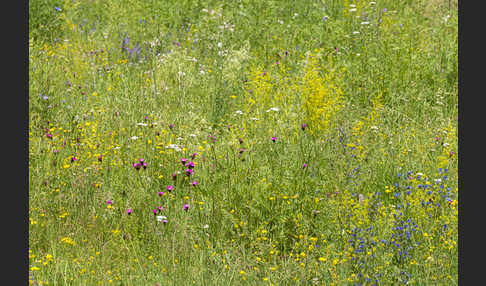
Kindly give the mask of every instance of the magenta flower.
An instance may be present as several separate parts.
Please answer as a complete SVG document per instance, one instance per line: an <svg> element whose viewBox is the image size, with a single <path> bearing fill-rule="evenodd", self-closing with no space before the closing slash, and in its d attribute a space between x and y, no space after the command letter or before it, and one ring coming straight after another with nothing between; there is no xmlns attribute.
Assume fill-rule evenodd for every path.
<svg viewBox="0 0 486 286"><path fill-rule="evenodd" d="M155 216L157 213L157 209L153 209L152 211Z"/></svg>
<svg viewBox="0 0 486 286"><path fill-rule="evenodd" d="M193 153L191 156L191 160L192 158L194 160L198 154L197 153Z"/></svg>
<svg viewBox="0 0 486 286"><path fill-rule="evenodd" d="M169 128L172 130L174 128L174 124L169 124Z"/></svg>
<svg viewBox="0 0 486 286"><path fill-rule="evenodd" d="M108 200L107 199L106 204L111 205L114 203L110 200Z"/></svg>
<svg viewBox="0 0 486 286"><path fill-rule="evenodd" d="M189 168L189 169L193 169L195 165L193 162L190 161L186 163L185 166Z"/></svg>
<svg viewBox="0 0 486 286"><path fill-rule="evenodd" d="M157 207L157 208L159 212L162 212L164 209L164 207L160 206Z"/></svg>
<svg viewBox="0 0 486 286"><path fill-rule="evenodd" d="M185 172L187 176L189 176L193 174L193 170L191 169L186 169Z"/></svg>
<svg viewBox="0 0 486 286"><path fill-rule="evenodd" d="M159 197L160 196L163 196L164 194L164 192L158 192Z"/></svg>
<svg viewBox="0 0 486 286"><path fill-rule="evenodd" d="M243 148L240 148L238 153L241 154L247 150Z"/></svg>
<svg viewBox="0 0 486 286"><path fill-rule="evenodd" d="M177 173L174 173L171 175L173 180L176 180L177 176Z"/></svg>
<svg viewBox="0 0 486 286"><path fill-rule="evenodd" d="M273 137L270 139L274 142L276 142L277 138L278 137Z"/></svg>
<svg viewBox="0 0 486 286"><path fill-rule="evenodd" d="M126 211L128 215L132 214L133 211L132 208L130 208Z"/></svg>
<svg viewBox="0 0 486 286"><path fill-rule="evenodd" d="M46 133L46 137L50 139L52 139L52 134L48 133Z"/></svg>
<svg viewBox="0 0 486 286"><path fill-rule="evenodd" d="M243 143L243 139L241 138L238 139L238 140L241 145Z"/></svg>
<svg viewBox="0 0 486 286"><path fill-rule="evenodd" d="M74 156L72 157L71 158L71 162L77 161L78 159Z"/></svg>
<svg viewBox="0 0 486 286"><path fill-rule="evenodd" d="M304 123L301 125L302 130L304 131L306 129L307 125L308 124Z"/></svg>
<svg viewBox="0 0 486 286"><path fill-rule="evenodd" d="M184 211L187 211L189 209L189 205L187 204L185 204L183 208Z"/></svg>
<svg viewBox="0 0 486 286"><path fill-rule="evenodd" d="M102 162L102 155L100 154L97 158L99 162Z"/></svg>
<svg viewBox="0 0 486 286"><path fill-rule="evenodd" d="M197 181L193 181L192 184L194 186L195 186L199 183Z"/></svg>
<svg viewBox="0 0 486 286"><path fill-rule="evenodd" d="M181 158L180 160L183 165L185 165L187 161L187 159L185 158Z"/></svg>
<svg viewBox="0 0 486 286"><path fill-rule="evenodd" d="M140 169L142 165L139 163L135 163L131 165L133 166L131 167L133 167L137 170L139 170Z"/></svg>
<svg viewBox="0 0 486 286"><path fill-rule="evenodd" d="M170 186L167 186L167 189L170 193L172 191L174 187L172 185L168 185Z"/></svg>
<svg viewBox="0 0 486 286"><path fill-rule="evenodd" d="M303 169L305 169L308 165L309 164L305 163L303 165Z"/></svg>

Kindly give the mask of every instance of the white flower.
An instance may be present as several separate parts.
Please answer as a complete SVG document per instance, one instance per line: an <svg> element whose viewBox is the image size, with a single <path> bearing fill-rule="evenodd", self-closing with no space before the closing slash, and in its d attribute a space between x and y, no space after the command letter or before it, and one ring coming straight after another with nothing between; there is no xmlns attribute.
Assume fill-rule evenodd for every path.
<svg viewBox="0 0 486 286"><path fill-rule="evenodd" d="M365 22L361 22L361 25L367 25L370 23L367 21L363 21Z"/></svg>
<svg viewBox="0 0 486 286"><path fill-rule="evenodd" d="M178 74L180 76L185 76L186 75L185 72L181 71L179 71Z"/></svg>
<svg viewBox="0 0 486 286"><path fill-rule="evenodd" d="M174 149L176 151L181 151L181 149L178 145L172 144L169 145L164 148L169 149Z"/></svg>
<svg viewBox="0 0 486 286"><path fill-rule="evenodd" d="M373 5L377 4L375 3L377 2L372 1L368 4Z"/></svg>
<svg viewBox="0 0 486 286"><path fill-rule="evenodd" d="M240 110L235 111L235 115L234 113L235 116L241 114L242 114L244 113Z"/></svg>
<svg viewBox="0 0 486 286"><path fill-rule="evenodd" d="M166 221L167 217L165 216L156 216L157 221L160 222L164 220L165 219Z"/></svg>
<svg viewBox="0 0 486 286"><path fill-rule="evenodd" d="M179 141L184 139L182 137L178 137L177 140L179 140Z"/></svg>
<svg viewBox="0 0 486 286"><path fill-rule="evenodd" d="M255 117L253 117L249 118L249 119L254 121L259 120L259 119Z"/></svg>
<svg viewBox="0 0 486 286"><path fill-rule="evenodd" d="M274 111L278 112L280 110L276 107L273 107L265 111L267 112Z"/></svg>
<svg viewBox="0 0 486 286"><path fill-rule="evenodd" d="M441 181L440 177L439 179L435 179L434 182L437 184L441 182Z"/></svg>
<svg viewBox="0 0 486 286"><path fill-rule="evenodd" d="M350 12L354 12L358 10L355 8L350 9L348 11Z"/></svg>
<svg viewBox="0 0 486 286"><path fill-rule="evenodd" d="M133 136L129 139L133 140L137 140L139 137L135 136Z"/></svg>
<svg viewBox="0 0 486 286"><path fill-rule="evenodd" d="M222 43L220 42L219 41L217 45L220 49L222 47Z"/></svg>
<svg viewBox="0 0 486 286"><path fill-rule="evenodd" d="M353 34L360 34L360 32L358 31L354 31Z"/></svg>
<svg viewBox="0 0 486 286"><path fill-rule="evenodd" d="M423 176L423 173L419 172L415 174L418 176Z"/></svg>
<svg viewBox="0 0 486 286"><path fill-rule="evenodd" d="M189 134L190 137L196 137L198 135L194 134Z"/></svg>
<svg viewBox="0 0 486 286"><path fill-rule="evenodd" d="M356 56L360 56L360 53L357 53Z"/></svg>
<svg viewBox="0 0 486 286"><path fill-rule="evenodd" d="M144 123L137 123L138 126L148 126L148 124Z"/></svg>
<svg viewBox="0 0 486 286"><path fill-rule="evenodd" d="M204 229L208 229L209 227L208 223L207 225L206 223L203 227Z"/></svg>
<svg viewBox="0 0 486 286"><path fill-rule="evenodd" d="M354 4L349 4L349 7L355 8L357 6Z"/></svg>

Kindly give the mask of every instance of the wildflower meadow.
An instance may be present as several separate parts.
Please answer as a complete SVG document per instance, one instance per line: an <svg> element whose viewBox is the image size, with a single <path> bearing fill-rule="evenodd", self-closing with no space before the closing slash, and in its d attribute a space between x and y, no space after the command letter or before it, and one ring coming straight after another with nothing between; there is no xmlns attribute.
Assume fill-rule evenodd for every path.
<svg viewBox="0 0 486 286"><path fill-rule="evenodd" d="M216 1L208 0L159 1L151 0L29 0L28 212L29 216L28 285L458 285L458 1L434 0L399 1L395 0Z"/></svg>

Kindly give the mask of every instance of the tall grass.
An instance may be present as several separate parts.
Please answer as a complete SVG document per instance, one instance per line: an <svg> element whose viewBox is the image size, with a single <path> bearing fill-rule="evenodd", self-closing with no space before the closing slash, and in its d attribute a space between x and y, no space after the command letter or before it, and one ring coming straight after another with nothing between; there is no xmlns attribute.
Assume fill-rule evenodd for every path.
<svg viewBox="0 0 486 286"><path fill-rule="evenodd" d="M29 277L30 285L297 285L457 285L457 2L441 1L166 1L87 1L30 1L29 10Z"/></svg>

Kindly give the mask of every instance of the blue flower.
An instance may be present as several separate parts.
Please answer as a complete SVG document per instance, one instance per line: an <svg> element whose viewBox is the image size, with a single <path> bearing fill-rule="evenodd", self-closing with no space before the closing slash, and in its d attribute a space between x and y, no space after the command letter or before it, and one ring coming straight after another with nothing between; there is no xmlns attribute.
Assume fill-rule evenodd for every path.
<svg viewBox="0 0 486 286"><path fill-rule="evenodd" d="M62 9L56 6L55 9L60 12L61 10Z"/></svg>

